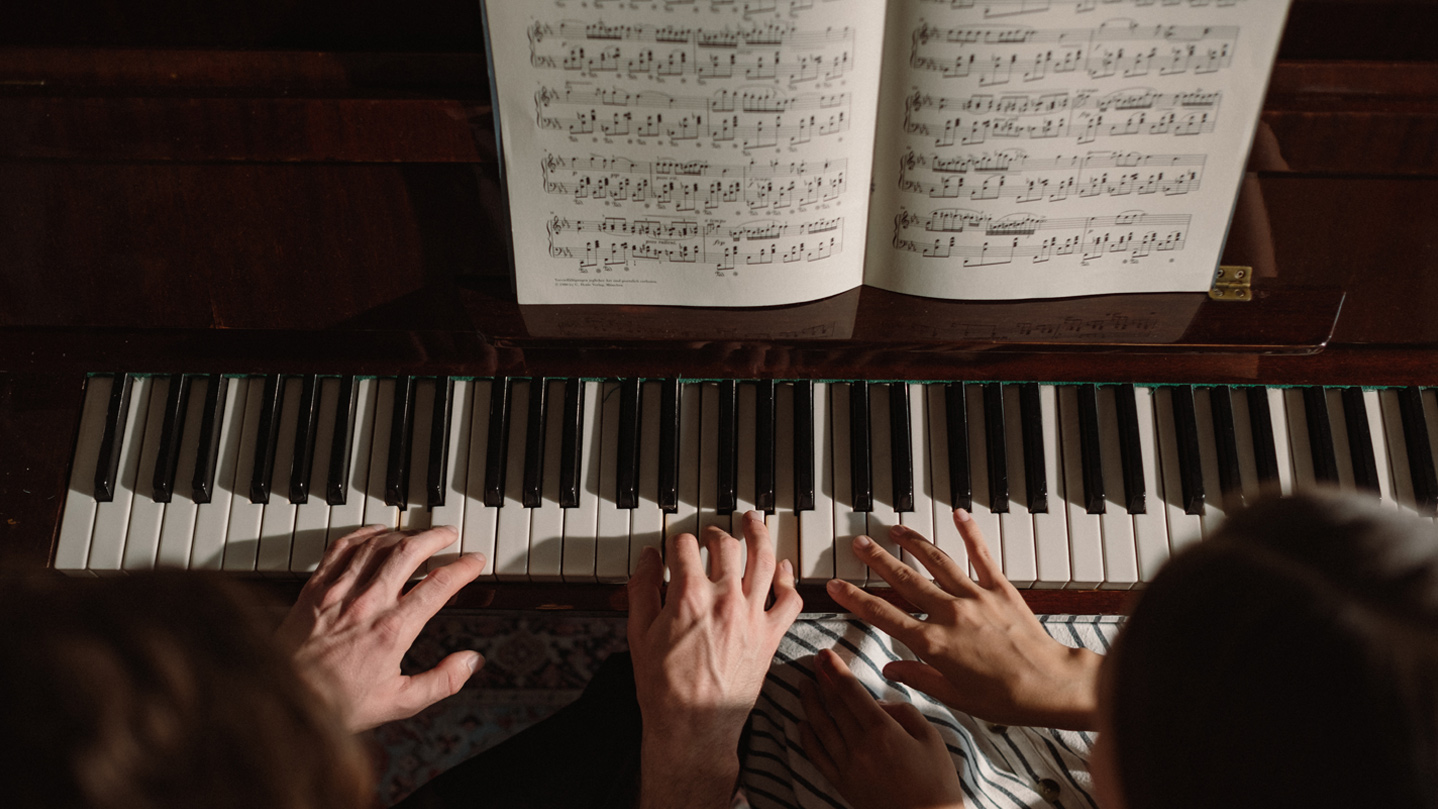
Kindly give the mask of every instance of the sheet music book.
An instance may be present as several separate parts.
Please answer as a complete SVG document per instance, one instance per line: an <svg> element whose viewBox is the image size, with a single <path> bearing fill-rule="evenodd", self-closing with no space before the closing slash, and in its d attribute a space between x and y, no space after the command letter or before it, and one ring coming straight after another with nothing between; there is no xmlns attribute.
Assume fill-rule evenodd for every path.
<svg viewBox="0 0 1438 809"><path fill-rule="evenodd" d="M485 11L520 303L766 306L816 300L864 285L935 298L997 300L1208 290L1215 272L1288 8L1284 0L722 0L488 0Z"/></svg>

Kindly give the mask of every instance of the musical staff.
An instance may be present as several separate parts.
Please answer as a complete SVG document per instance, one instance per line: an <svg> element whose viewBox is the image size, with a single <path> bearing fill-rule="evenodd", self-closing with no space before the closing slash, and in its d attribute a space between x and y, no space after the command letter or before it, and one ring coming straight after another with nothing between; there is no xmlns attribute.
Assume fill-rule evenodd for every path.
<svg viewBox="0 0 1438 809"><path fill-rule="evenodd" d="M1083 145L1101 138L1137 135L1171 135L1181 137L1212 132L1217 123L1222 93L1200 90L1164 94L1145 87L1100 94L1090 91L1000 95L984 94L958 98L937 97L915 91L905 99L904 131L910 134L931 137L935 146L976 145L993 139L1056 139L1075 138ZM973 114L954 115L954 110Z"/></svg>
<svg viewBox="0 0 1438 809"><path fill-rule="evenodd" d="M1017 202L1058 202L1071 198L1159 194L1171 197L1198 191L1207 156L1200 154L1152 154L1106 151L1030 159L1024 151L1019 149L947 157L908 151L900 158L899 190L939 198L967 198L978 201L1011 198Z"/></svg>
<svg viewBox="0 0 1438 809"><path fill-rule="evenodd" d="M992 266L1012 263L1023 257L1037 264L1072 255L1085 262L1121 255L1124 263L1133 263L1156 252L1182 251L1192 219L1188 214L1151 214L1136 209L1111 216L1053 218L1027 213L1016 213L1000 216L975 210L950 208L919 214L904 209L895 217L894 248L929 258L960 258L964 267ZM1072 231L1074 235L1045 235L1050 231Z"/></svg>
<svg viewBox="0 0 1438 809"><path fill-rule="evenodd" d="M943 5L955 10L979 9L985 19L1044 13L1058 7L1072 7L1074 14L1082 14L1094 11L1100 7L1124 6L1143 7L1155 5L1155 0L923 0L923 2ZM1195 8L1211 6L1221 8L1234 7L1247 0L1164 0L1164 6L1186 5Z"/></svg>
<svg viewBox="0 0 1438 809"><path fill-rule="evenodd" d="M801 221L768 218L730 225L720 220L665 217L605 217L601 219L571 219L555 215L546 224L550 257L573 260L580 274L651 267L657 263L707 267L722 275L732 274L741 268L824 261L842 253L844 221L840 216Z"/></svg>
<svg viewBox="0 0 1438 809"><path fill-rule="evenodd" d="M549 153L540 164L546 193L570 195L576 201L652 202L662 210L712 212L725 204L745 205L751 213L765 211L777 213L835 200L847 190L847 160L809 161L751 161L741 164L712 163L706 160L661 159L654 161L635 161L616 156L562 156Z"/></svg>

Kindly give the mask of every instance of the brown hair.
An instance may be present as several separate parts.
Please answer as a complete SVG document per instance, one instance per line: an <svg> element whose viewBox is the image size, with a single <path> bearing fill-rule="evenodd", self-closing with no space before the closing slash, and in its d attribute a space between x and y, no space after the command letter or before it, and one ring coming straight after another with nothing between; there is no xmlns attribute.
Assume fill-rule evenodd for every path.
<svg viewBox="0 0 1438 809"><path fill-rule="evenodd" d="M1174 557L1141 597L1109 661L1113 739L1121 788L1129 809L1235 806L1275 807L1438 806L1438 540L1431 525L1357 498L1317 494L1264 502L1232 516L1217 535Z"/></svg>
<svg viewBox="0 0 1438 809"><path fill-rule="evenodd" d="M184 807L310 809L372 805L368 762L359 746L304 683L274 641L271 624L245 591L217 577L172 571L93 581L23 579L0 581L0 761L10 774L1 788L13 805L31 807Z"/></svg>

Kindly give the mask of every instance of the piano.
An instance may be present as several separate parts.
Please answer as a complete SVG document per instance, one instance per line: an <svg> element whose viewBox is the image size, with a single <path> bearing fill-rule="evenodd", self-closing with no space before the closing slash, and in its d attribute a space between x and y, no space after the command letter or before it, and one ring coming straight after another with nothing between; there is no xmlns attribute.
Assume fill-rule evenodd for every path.
<svg viewBox="0 0 1438 809"><path fill-rule="evenodd" d="M668 531L727 523L750 507L764 511L780 553L796 561L808 610L832 610L821 583L834 574L883 591L845 551L848 536L904 522L958 553L946 512L969 506L1008 573L1039 612L1120 612L1169 554L1212 531L1227 510L1263 492L1326 482L1432 518L1438 433L1438 292L1433 285L1438 123L1433 5L1393 1L1295 2L1223 263L1253 268L1245 302L1166 295L984 305L916 299L868 288L815 304L751 311L517 306L508 287L503 206L477 11L470 3L426 0L422 9L342 9L319 0L283 11L222 2L208 11L69 0L29 11L0 38L0 222L7 267L0 284L0 568L99 576L163 564L228 570L291 598L329 540L358 524L458 525L457 551L481 550L492 560L485 578L462 593L457 607L623 609L623 581L639 550Z"/></svg>

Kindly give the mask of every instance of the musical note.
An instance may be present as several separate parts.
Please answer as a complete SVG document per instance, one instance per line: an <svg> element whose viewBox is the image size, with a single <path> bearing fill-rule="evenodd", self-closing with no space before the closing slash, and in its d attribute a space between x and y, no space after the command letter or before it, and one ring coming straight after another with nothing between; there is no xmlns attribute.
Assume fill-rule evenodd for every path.
<svg viewBox="0 0 1438 809"><path fill-rule="evenodd" d="M980 9L985 19L1043 13L1058 5L1072 7L1074 13L1081 14L1094 11L1100 6L1107 7L1119 5L1129 5L1139 7L1154 5L1154 0L922 0L926 2L945 5L952 9ZM1191 7L1203 7L1211 5L1221 8L1237 6L1247 0L1165 0L1165 5L1185 4Z"/></svg>
<svg viewBox="0 0 1438 809"><path fill-rule="evenodd" d="M1207 157L1201 154L1151 154L1105 151L1030 159L1023 149L948 157L909 151L899 159L899 190L936 198L966 198L977 200L1011 198L1018 202L1056 202L1100 196L1151 195L1178 196L1198 191Z"/></svg>
<svg viewBox="0 0 1438 809"><path fill-rule="evenodd" d="M1131 262L1157 252L1183 251L1193 216L1186 214L1151 214L1137 209L1110 216L1051 218L1028 213L997 215L969 209L941 209L922 214L902 209L895 219L893 248L927 258L959 258L963 267L990 266L1013 263L1016 258L1027 258L1036 264L1071 255L1085 262L1120 254ZM1073 235L1046 235L1051 231L1078 231ZM932 236L911 233L916 230L928 234L948 234Z"/></svg>
<svg viewBox="0 0 1438 809"><path fill-rule="evenodd" d="M655 263L704 266L722 274L744 267L826 261L843 252L843 218L835 217L807 220L763 219L734 224L669 217L606 217L599 219L572 219L552 214L546 225L550 257L576 260L576 269L582 274L619 270L631 270Z"/></svg>
<svg viewBox="0 0 1438 809"><path fill-rule="evenodd" d="M579 156L564 157L549 153L541 163L545 192L552 194L565 194L577 201L651 202L661 210L712 212L729 203L745 206L751 213L767 209L773 213L834 201L846 191L847 159L811 161L751 161L745 164L727 164L698 160L663 159L655 161L633 161L623 157Z"/></svg>

